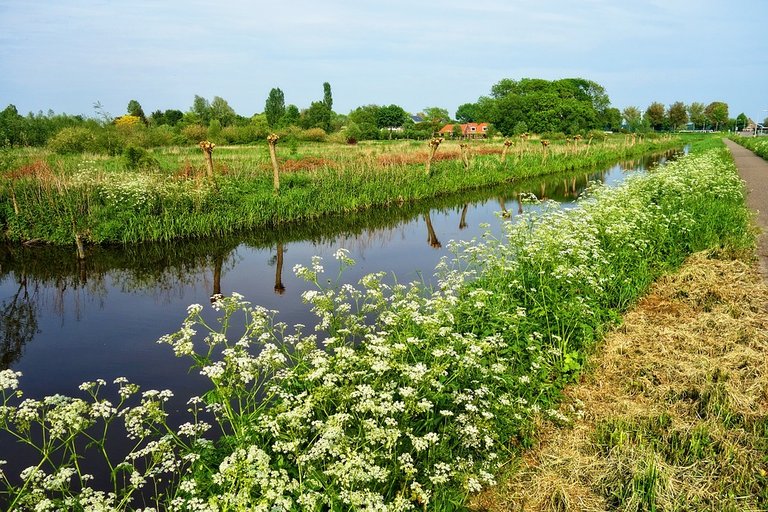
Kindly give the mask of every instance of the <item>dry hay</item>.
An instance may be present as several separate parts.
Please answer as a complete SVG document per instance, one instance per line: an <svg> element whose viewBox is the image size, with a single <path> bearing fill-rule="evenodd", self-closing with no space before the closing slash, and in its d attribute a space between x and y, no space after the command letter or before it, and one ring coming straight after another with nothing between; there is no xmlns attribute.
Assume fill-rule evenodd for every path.
<svg viewBox="0 0 768 512"><path fill-rule="evenodd" d="M768 503L768 318L768 288L754 267L740 261L711 259L704 253L694 255L678 273L660 279L634 309L625 315L623 325L609 335L593 360L593 367L583 381L567 390L562 411L574 419L572 427L564 428L542 423L538 444L501 478L498 486L474 498L472 508L479 510L561 511L644 510L765 510ZM653 489L643 494L641 487L649 482ZM653 506L643 498L653 494Z"/></svg>

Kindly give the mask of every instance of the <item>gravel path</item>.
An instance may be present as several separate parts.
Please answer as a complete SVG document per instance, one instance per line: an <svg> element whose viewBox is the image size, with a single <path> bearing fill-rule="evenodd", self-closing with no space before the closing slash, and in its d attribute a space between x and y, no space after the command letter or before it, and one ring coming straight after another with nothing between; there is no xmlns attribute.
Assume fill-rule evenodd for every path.
<svg viewBox="0 0 768 512"><path fill-rule="evenodd" d="M761 231L758 243L758 256L760 260L760 269L764 279L768 282L768 162L757 156L752 152L730 140L724 139L725 144L730 150L734 158L735 163L742 178L746 182L747 196L747 203L749 207L757 212L756 222Z"/></svg>

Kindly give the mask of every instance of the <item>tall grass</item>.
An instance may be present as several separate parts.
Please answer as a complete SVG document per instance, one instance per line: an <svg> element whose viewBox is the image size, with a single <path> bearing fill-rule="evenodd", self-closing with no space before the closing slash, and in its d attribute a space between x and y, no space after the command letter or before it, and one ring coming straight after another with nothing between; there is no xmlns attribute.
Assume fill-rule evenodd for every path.
<svg viewBox="0 0 768 512"><path fill-rule="evenodd" d="M506 224L504 237L455 246L456 256L437 267L438 286L429 290L419 283L387 285L381 272L363 277L359 288L329 284L322 261L316 258L310 267L295 267L297 274L318 286L303 296L318 318L314 331L272 322L273 312L251 305L237 294L214 301L215 320L199 305L192 305L180 331L160 339L212 382L207 394L190 399L190 421L178 427L167 425L164 404L170 392L143 392L122 379L115 383L120 400L105 403L106 382L84 383L85 399L57 397L40 401L15 395L20 375L9 370L0 373L2 427L28 441L41 429L45 434L39 463L17 475L3 475L6 497L14 508L84 508L86 502L126 510L143 491L154 495L156 507L202 510L369 510L461 509L468 495L493 482L496 470L532 440L538 417L560 418L555 408L563 384L575 378L599 334L662 272L678 265L689 252L712 247L744 250L753 244L740 180L724 148L689 156L615 189L595 188L576 210L562 211L553 206L542 217L528 216L515 225ZM101 495L91 488L73 439L122 421L135 447L125 459L108 463L115 486ZM335 254L340 273L354 261L341 249ZM104 443L96 436L90 449L98 456Z"/></svg>
<svg viewBox="0 0 768 512"><path fill-rule="evenodd" d="M344 146L305 145L300 154L282 156L283 173L280 194L274 194L266 147L217 148L213 157L218 171L215 181L201 179L202 156L190 149L164 149L153 152L148 160L154 167L129 170L123 158L95 157L84 158L43 156L6 173L0 184L0 215L7 238L14 241L38 240L58 244L72 244L76 236L89 243L129 243L220 235L244 229L271 226L409 202L524 178L579 168L589 168L603 163L681 145L677 138L638 142L617 139L591 144L553 144L546 152L527 142L518 144L501 165L502 144L479 143L474 146L469 169L465 169L456 146L440 147L430 179L424 176L423 168L427 155L426 149L403 144Z"/></svg>

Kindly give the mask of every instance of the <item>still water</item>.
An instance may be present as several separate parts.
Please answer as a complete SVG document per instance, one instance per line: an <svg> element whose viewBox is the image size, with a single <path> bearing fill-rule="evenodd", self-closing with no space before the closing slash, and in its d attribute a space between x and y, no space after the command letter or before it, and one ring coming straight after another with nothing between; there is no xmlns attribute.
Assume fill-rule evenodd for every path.
<svg viewBox="0 0 768 512"><path fill-rule="evenodd" d="M343 246L358 263L345 274L344 282L354 282L367 273L385 270L401 282L430 277L440 258L449 254L446 247L448 240L470 240L483 234L483 222L498 232L500 223L514 221L519 214L535 206L520 203L520 194L530 193L572 206L589 181L600 181L613 185L670 157L670 153L618 164L603 170L552 176L439 198L428 202L320 220L312 223L244 233L232 238L113 248L91 248L85 261L78 262L73 248L11 247L0 249L0 367L23 372L21 385L27 397L40 397L54 393L75 394L82 381L123 376L147 389L173 389L179 399L175 407L184 408L185 398L202 391L202 378L189 372L190 361L175 358L169 346L155 343L160 336L178 330L190 303L208 304L211 294L239 292L252 302L279 311L277 320L311 326L315 323L300 294L310 286L296 278L291 270L295 264L309 265L312 255L323 256L329 273L334 274L333 253ZM497 214L506 210L506 219Z"/></svg>

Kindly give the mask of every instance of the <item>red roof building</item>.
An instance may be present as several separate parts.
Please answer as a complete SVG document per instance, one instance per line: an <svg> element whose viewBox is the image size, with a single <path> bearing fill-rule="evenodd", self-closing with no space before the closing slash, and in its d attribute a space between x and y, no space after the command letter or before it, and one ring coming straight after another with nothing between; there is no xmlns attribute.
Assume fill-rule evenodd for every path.
<svg viewBox="0 0 768 512"><path fill-rule="evenodd" d="M487 137L489 127L489 123L466 123L460 125L462 133L461 137L466 138L470 138ZM453 136L454 130L454 124L448 124L439 131L439 135L444 136Z"/></svg>

